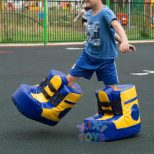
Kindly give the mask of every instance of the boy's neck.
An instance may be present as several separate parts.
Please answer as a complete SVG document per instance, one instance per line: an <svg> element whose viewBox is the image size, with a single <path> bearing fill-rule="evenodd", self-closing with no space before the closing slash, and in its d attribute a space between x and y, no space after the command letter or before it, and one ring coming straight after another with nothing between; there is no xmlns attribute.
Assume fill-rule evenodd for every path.
<svg viewBox="0 0 154 154"><path fill-rule="evenodd" d="M92 7L93 15L96 15L101 9L105 7L105 5L101 2L97 3L97 4L93 9Z"/></svg>

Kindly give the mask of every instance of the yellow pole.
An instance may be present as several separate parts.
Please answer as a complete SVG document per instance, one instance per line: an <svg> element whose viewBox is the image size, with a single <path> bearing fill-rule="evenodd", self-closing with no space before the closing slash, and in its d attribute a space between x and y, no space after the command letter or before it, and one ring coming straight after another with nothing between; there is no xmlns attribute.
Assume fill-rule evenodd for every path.
<svg viewBox="0 0 154 154"><path fill-rule="evenodd" d="M0 0L0 10L2 10L2 0Z"/></svg>

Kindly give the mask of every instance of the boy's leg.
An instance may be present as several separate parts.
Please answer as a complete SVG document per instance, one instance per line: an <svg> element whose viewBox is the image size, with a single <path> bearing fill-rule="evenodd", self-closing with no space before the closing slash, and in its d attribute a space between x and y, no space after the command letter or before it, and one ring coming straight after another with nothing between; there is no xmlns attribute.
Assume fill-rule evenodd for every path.
<svg viewBox="0 0 154 154"><path fill-rule="evenodd" d="M118 85L107 85L110 86L113 90L117 91L115 90L119 90L121 89L116 86Z"/></svg>
<svg viewBox="0 0 154 154"><path fill-rule="evenodd" d="M68 81L68 86L71 86L69 87L73 86L74 83L81 77L85 78L89 80L90 80L94 72L95 71L91 70L84 69L80 67L75 64L74 66L73 64L73 66L69 72L69 73L66 77Z"/></svg>
<svg viewBox="0 0 154 154"><path fill-rule="evenodd" d="M115 60L113 59L108 59L110 60L105 60L104 64L102 68L102 69L96 71L96 73L98 81L103 81L105 85L105 86L109 86L113 88L114 90L118 90L118 89L117 85L119 84L119 80L117 72L116 63L115 65Z"/></svg>
<svg viewBox="0 0 154 154"><path fill-rule="evenodd" d="M104 60L103 64L100 70L96 70L96 73L98 81L102 81L104 84L105 86L106 87L97 91L96 92L96 96L98 104L98 116L102 116L101 109L102 111L102 107L99 102L110 102L112 99L112 92L120 89L116 86L119 84L119 81L117 73L116 66L114 60L115 59L110 59L108 60ZM112 114L110 117L109 115L109 118L113 116ZM107 115L109 114L105 114L103 115ZM97 115L96 116L97 118Z"/></svg>
<svg viewBox="0 0 154 154"><path fill-rule="evenodd" d="M78 80L79 77L75 77L69 74L66 76L66 78L68 82L68 86L72 87L74 83Z"/></svg>

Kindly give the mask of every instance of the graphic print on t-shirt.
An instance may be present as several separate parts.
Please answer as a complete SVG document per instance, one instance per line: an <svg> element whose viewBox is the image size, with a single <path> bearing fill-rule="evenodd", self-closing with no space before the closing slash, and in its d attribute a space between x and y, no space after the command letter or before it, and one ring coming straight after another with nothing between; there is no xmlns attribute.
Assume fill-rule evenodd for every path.
<svg viewBox="0 0 154 154"><path fill-rule="evenodd" d="M89 43L93 46L95 47L99 47L100 45L100 27L99 22L89 22L87 26L87 38L86 45L90 44Z"/></svg>

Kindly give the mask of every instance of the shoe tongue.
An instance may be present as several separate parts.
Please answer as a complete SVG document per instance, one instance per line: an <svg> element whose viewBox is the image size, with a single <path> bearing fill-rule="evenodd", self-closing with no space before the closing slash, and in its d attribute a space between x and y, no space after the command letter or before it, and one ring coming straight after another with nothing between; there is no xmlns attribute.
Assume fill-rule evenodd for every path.
<svg viewBox="0 0 154 154"><path fill-rule="evenodd" d="M120 101L121 100L120 97L120 91L119 90L115 90L111 87L110 86L106 86L103 90L106 94L108 97L108 99L110 102L115 101Z"/></svg>
<svg viewBox="0 0 154 154"><path fill-rule="evenodd" d="M66 78L66 74L63 73L55 70L51 70L48 74L48 78L47 76L48 79L54 87L56 90L57 90L65 85L69 84L68 83L67 79Z"/></svg>

